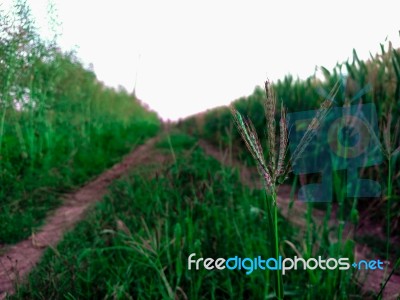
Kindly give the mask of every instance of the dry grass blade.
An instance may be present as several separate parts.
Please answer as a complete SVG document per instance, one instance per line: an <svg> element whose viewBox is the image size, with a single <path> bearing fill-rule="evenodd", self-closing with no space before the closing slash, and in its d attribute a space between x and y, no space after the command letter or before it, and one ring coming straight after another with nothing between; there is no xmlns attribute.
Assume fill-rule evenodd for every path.
<svg viewBox="0 0 400 300"><path fill-rule="evenodd" d="M275 173L276 165L276 144L275 146L276 140L275 141L276 127L275 117L276 107L276 96L274 90L270 86L268 79L265 83L265 90L267 97L265 102L264 102L266 122L267 122L267 138L268 148L270 156L269 163L269 167L273 175Z"/></svg>
<svg viewBox="0 0 400 300"><path fill-rule="evenodd" d="M259 172L263 177L268 188L272 187L272 174L268 168L265 162L262 148L255 129L251 121L244 119L241 115L235 108L231 106L232 115L234 116L234 120L237 127L247 147L254 159L256 159Z"/></svg>
<svg viewBox="0 0 400 300"><path fill-rule="evenodd" d="M277 166L277 170L274 177L278 177L284 174L284 165L288 147L288 135L287 120L286 116L287 116L285 107L284 107L282 103L281 108L280 129L280 137L279 156Z"/></svg>
<svg viewBox="0 0 400 300"><path fill-rule="evenodd" d="M299 158L300 158L310 142L317 132L317 130L320 126L321 123L325 118L328 114L332 106L333 101L330 99L334 99L339 89L339 82L337 82L327 98L322 104L320 108L317 110L316 114L309 125L306 131L292 155L291 159L293 166Z"/></svg>

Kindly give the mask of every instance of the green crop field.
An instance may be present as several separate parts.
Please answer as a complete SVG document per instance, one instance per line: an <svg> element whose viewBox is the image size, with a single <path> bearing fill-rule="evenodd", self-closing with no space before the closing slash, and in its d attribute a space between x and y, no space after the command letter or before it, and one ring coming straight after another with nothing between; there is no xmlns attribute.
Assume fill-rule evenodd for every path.
<svg viewBox="0 0 400 300"><path fill-rule="evenodd" d="M360 171L366 177L377 180L381 183L384 196L373 204L369 203L359 203L357 209L369 209L369 217L381 221L388 235L394 234L400 230L400 204L399 200L400 186L400 163L399 157L400 133L400 50L394 49L389 42L388 45L381 44L381 52L372 57L367 61L360 60L354 50L352 60L338 65L332 70L328 70L322 67L324 78L322 79L311 76L306 81L295 79L289 75L274 84L277 99L284 105L289 113L318 109L336 83L340 83L335 99L335 106L342 106L348 104L371 103L375 105L378 117L379 139L377 143L381 149L384 157L382 164L377 168L366 168ZM179 122L177 126L182 130L200 138L206 139L220 149L229 149L237 159L250 166L256 164L241 138L239 132L235 127L231 112L228 107L220 107L208 111L198 116L194 116ZM256 87L254 93L245 98L238 99L232 102L233 107L251 120L263 146L267 135L266 118L263 107L265 93L262 88ZM289 183L298 184L298 178L291 177ZM271 151L266 146L263 153L268 157ZM275 120L278 122L278 112ZM336 177L341 177L339 172Z"/></svg>
<svg viewBox="0 0 400 300"><path fill-rule="evenodd" d="M63 53L54 45L40 39L29 17L29 8L22 5L17 6L15 15L0 15L1 24L0 57L0 96L1 100L0 133L0 198L1 204L0 243L12 243L28 237L41 223L48 210L60 204L60 194L84 183L119 160L122 156L148 137L156 134L160 126L157 115L144 109L134 96L123 90L116 91L101 84L92 72L85 69L73 53Z"/></svg>
<svg viewBox="0 0 400 300"><path fill-rule="evenodd" d="M289 75L274 83L267 83L266 89L257 86L251 95L233 101L231 106L219 107L173 123L165 123L133 94L125 90L107 87L71 52L63 52L55 42L41 38L25 1L16 1L13 13L0 13L0 299L17 299L390 299L400 292L400 159L400 50L393 47L390 42L381 45L381 51L367 60L360 60L355 49L350 60L339 64L331 70L322 67L323 78L312 75L306 80L296 79ZM317 173L302 177L290 170L309 141L303 140L295 151L289 148L290 130L287 121L291 113L317 110L317 116L311 121L321 122L331 108L370 103L376 106L378 130L374 141L382 154L382 162L377 166L360 167L357 171L361 177L379 182L382 196L364 199L345 195L346 173L342 170L332 171L333 199L329 202L301 202L295 197L299 187L307 183L320 183ZM107 193L78 217L72 228L63 228L54 244L41 244L35 240L56 210L66 204L66 197L84 187L130 154L134 161L128 173L110 183ZM280 270L256 268L252 261L241 269L207 270L202 263L197 271L190 259L240 257L261 258L348 258L349 269L298 269L285 273ZM362 258L385 262L384 270L367 273L349 266ZM25 267L31 260L17 261L8 255L29 248L40 259L27 272ZM305 135L311 134L315 128L307 127ZM5 285L6 280L12 282L12 289ZM2 265L8 260L13 267Z"/></svg>

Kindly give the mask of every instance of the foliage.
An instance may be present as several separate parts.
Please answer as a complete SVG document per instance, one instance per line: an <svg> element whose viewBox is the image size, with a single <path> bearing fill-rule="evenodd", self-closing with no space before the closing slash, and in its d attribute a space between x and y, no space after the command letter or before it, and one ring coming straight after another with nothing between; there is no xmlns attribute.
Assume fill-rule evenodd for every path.
<svg viewBox="0 0 400 300"><path fill-rule="evenodd" d="M65 297L72 299L273 299L272 271L256 269L248 276L244 270L206 270L202 267L198 270L188 270L187 261L189 255L196 252L196 257L226 258L235 256L244 257L272 257L273 242L266 233L269 226L264 208L266 197L262 190L249 190L240 183L237 171L223 166L213 159L205 155L200 148L188 145L173 150L180 153L175 163L164 166L154 178L143 177L138 173L114 183L110 195L97 205L85 220L66 236L56 249L49 249L39 265L30 276L28 284L18 288L14 299L56 299ZM353 280L353 270L343 271L299 270L285 274L285 291L287 296L296 299L326 299L327 294L339 300L357 296L358 289ZM299 237L297 230L291 226L278 213L277 218L282 255L289 257L299 254L304 257L333 255L338 244L318 243L320 247L315 246L316 232L309 237L313 248L308 248ZM171 136L171 140L182 139L181 135Z"/></svg>
<svg viewBox="0 0 400 300"><path fill-rule="evenodd" d="M400 192L400 161L399 157L400 95L400 50L393 48L391 42L387 46L381 44L381 53L377 54L366 61L359 59L357 52L353 50L353 58L343 63L338 63L332 71L321 66L322 79L315 74L305 80L295 79L289 75L273 84L278 100L281 100L289 113L317 109L321 104L321 99L325 99L329 92L337 82L341 82L340 88L335 98L335 106L342 106L346 104L372 103L376 106L380 131L380 143L386 159L379 167L361 169L362 177L366 177L380 181L384 196L381 201L378 208L374 205L364 202L358 202L358 208L363 211L368 210L371 217L384 221L382 226L390 228L390 234L394 235L400 229L400 204L398 196ZM184 131L192 133L198 137L206 139L221 149L230 149L234 156L246 164L254 166L255 162L252 158L239 134L234 128L234 121L230 114L228 107L220 107L208 111L201 115L182 120L176 125ZM232 102L233 107L238 110L240 114L250 117L262 145L266 145L264 149L264 156L268 157L270 150L265 138L268 132L265 126L267 122L261 106L265 97L261 87L256 87L252 95L238 99ZM275 121L278 122L278 110ZM387 199L396 199L396 201L387 201ZM297 179L291 177L292 182Z"/></svg>
<svg viewBox="0 0 400 300"><path fill-rule="evenodd" d="M81 184L119 160L122 156L146 138L155 134L159 128L159 121L156 114L145 109L134 96L122 89L118 90L106 87L97 80L93 72L84 68L73 53L62 53L54 41L45 41L40 38L31 16L29 8L23 1L17 1L13 13L0 12L0 202L2 208L0 214L0 243L11 243L27 237L40 224L48 210L59 204L59 194Z"/></svg>

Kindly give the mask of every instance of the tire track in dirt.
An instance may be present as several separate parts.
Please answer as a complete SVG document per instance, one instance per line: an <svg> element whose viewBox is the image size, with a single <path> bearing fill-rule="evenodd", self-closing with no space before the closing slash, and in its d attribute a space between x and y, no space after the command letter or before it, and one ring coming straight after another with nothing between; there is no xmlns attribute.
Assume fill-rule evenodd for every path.
<svg viewBox="0 0 400 300"><path fill-rule="evenodd" d="M83 219L87 210L92 204L101 199L108 192L108 187L113 181L126 174L133 168L142 165L165 162L167 158L154 149L155 143L159 140L159 136L147 140L145 144L139 146L126 156L118 163L101 174L96 178L74 192L65 195L63 204L49 215L44 222L38 233L32 235L30 238L8 247L0 258L0 299L3 299L14 292L14 285L21 282L27 276L30 271L39 261L45 250L49 247L55 247L62 237L65 232L69 230L78 222Z"/></svg>
<svg viewBox="0 0 400 300"><path fill-rule="evenodd" d="M223 152L210 143L204 140L199 140L199 145L204 151L208 155L214 158L224 165L236 168L239 170L241 182L251 188L263 189L263 186L256 168L246 167L239 161L235 159L229 158L228 151ZM279 188L277 203L282 214L285 218L302 230L300 231L304 234L306 227L306 221L305 216L307 209L306 203L296 200L292 204L290 199L291 189L290 185L284 185ZM377 269L372 272L368 272L364 270L359 271L358 283L361 287L363 292L367 293L371 291L377 294L380 290L383 279L391 272L390 266L387 271ZM383 299L399 299L400 295L400 275L393 274L387 283L383 295ZM373 252L365 245L356 244L355 251L355 260L359 261L363 259L368 259L368 255ZM312 212L312 219L317 230L322 229L325 213L322 211L314 209ZM334 210L333 211L328 222L329 227L338 225L337 219ZM344 234L345 238L352 238L354 234L354 228L345 228Z"/></svg>

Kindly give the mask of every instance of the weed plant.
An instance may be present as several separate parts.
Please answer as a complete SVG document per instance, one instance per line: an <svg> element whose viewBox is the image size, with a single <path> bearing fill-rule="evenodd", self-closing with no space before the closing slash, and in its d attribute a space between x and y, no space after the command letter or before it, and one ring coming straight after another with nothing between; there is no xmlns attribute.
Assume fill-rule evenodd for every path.
<svg viewBox="0 0 400 300"><path fill-rule="evenodd" d="M251 121L243 118L239 112L232 106L232 113L238 129L248 149L257 163L257 167L263 180L267 197L265 210L267 215L268 223L267 237L272 237L273 243L273 249L272 253L274 258L279 259L279 238L277 198L277 190L279 186L286 178L290 169L290 162L286 161L286 157L288 145L288 132L285 108L281 104L281 116L279 122L279 137L277 133L275 117L277 104L275 92L267 80L265 84L266 93L265 108L265 113L268 151L268 164L264 157L264 153L256 131ZM327 115L332 105L332 101L337 91L337 87L328 98L321 106L313 120L311 121L300 142L291 157L292 163L295 164L297 159L301 156L326 115ZM283 283L283 279L280 270L277 270L275 274L275 289L276 297L281 300L284 296Z"/></svg>
<svg viewBox="0 0 400 300"><path fill-rule="evenodd" d="M353 53L353 58L341 63L331 70L321 67L319 77L315 74L304 80L296 79L289 75L273 84L278 99L284 101L289 113L294 112L312 110L319 106L320 96L327 97L325 90L329 90L335 83L342 80L343 74L347 74L345 82L335 99L337 106L342 106L348 101L361 101L361 103L372 103L376 106L380 131L378 138L383 146L384 162L378 167L361 168L360 176L380 182L384 196L373 201L349 199L343 202L345 195L335 192L333 204L339 206L343 203L342 209L346 210L350 208L351 220L354 224L364 215L382 229L383 234L387 236L387 245L394 239L398 239L398 235L400 223L400 161L398 157L398 122L400 118L400 55L398 49L393 48L392 43L381 44L381 52L364 61L359 58L355 49ZM205 139L221 149L232 149L233 156L248 165L254 166L258 163L243 146L243 140L238 131L232 129L233 121L228 107L220 107L209 111L201 115L192 117L179 122L177 126L186 132L190 132L199 138ZM263 109L264 91L258 86L250 96L241 98L232 103L235 109L243 115L251 116L255 130L260 138L261 144L265 145L266 119ZM343 175L340 172L334 175L334 185L340 186ZM289 176L288 183L298 187L299 178L294 176ZM317 208L331 211L332 204L314 205ZM268 144L263 148L264 156L268 158L270 151ZM370 247L374 246L371 240Z"/></svg>

